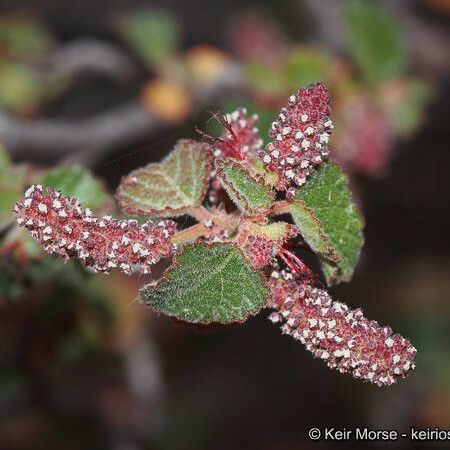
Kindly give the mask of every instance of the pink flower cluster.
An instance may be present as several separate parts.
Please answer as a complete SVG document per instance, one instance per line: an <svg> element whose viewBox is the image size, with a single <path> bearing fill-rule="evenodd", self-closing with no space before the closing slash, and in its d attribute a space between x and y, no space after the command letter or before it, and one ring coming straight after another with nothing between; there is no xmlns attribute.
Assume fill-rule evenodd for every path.
<svg viewBox="0 0 450 450"><path fill-rule="evenodd" d="M330 97L324 84L319 82L312 84L300 89L297 94L292 95L289 99L287 107L282 108L277 120L272 124L268 134L274 139L264 149L257 153L269 171L277 173L278 178L276 187L280 190L287 191L287 197L292 198L295 194L295 186L301 186L306 182L307 176L329 155L328 142L333 126L330 117Z"/></svg>
<svg viewBox="0 0 450 450"><path fill-rule="evenodd" d="M280 239L276 240L272 240L264 236L258 235L252 235L248 236L244 246L245 252L255 267L262 268L270 264L275 256L280 252L284 243L288 240L298 235L299 231L298 227L294 225L287 225L286 234Z"/></svg>
<svg viewBox="0 0 450 450"><path fill-rule="evenodd" d="M249 117L246 108L240 108L235 111L225 115L221 122L225 129L221 137L215 143L216 148L214 156L219 157L233 157L239 160L242 160L249 156L254 156L258 150L260 150L263 144L258 128L256 126L258 119L258 115L254 114Z"/></svg>
<svg viewBox="0 0 450 450"><path fill-rule="evenodd" d="M340 373L349 373L356 377L380 386L393 384L398 378L404 377L415 367L414 358L416 350L408 340L397 334L392 334L390 327L382 327L375 321L367 320L360 309L352 310L342 303L333 301L327 292L303 281L290 272L285 271L279 272L275 271L270 280L275 310L268 318L274 323L280 323L282 331L303 343L314 356L324 360L329 367L337 369Z"/></svg>
<svg viewBox="0 0 450 450"><path fill-rule="evenodd" d="M246 242L244 248L246 253L249 257L255 267L260 268L264 267L269 264L274 257L276 253L274 242L268 239L261 236L250 236Z"/></svg>
<svg viewBox="0 0 450 450"><path fill-rule="evenodd" d="M33 185L26 191L24 201L16 204L15 209L18 224L28 229L31 235L47 253L59 255L65 259L72 257L80 258L86 266L91 267L96 271L105 272L117 267L126 273L131 273L136 267L143 273L149 273L151 265L172 254L175 248L170 239L176 230L175 222L165 220L155 224L150 221L140 225L134 220L117 220L109 216L97 217L87 208L81 208L79 202L50 188L45 192L41 185Z"/></svg>

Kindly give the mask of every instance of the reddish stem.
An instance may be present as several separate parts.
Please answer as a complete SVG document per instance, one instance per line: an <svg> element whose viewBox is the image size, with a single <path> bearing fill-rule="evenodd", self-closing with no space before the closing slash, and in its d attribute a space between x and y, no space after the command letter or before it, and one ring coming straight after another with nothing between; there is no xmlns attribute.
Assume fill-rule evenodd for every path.
<svg viewBox="0 0 450 450"><path fill-rule="evenodd" d="M314 274L308 266L304 263L295 255L285 248L284 247L279 251L279 256L292 271L298 274L301 274L305 276L309 279L314 283L316 282L316 278Z"/></svg>
<svg viewBox="0 0 450 450"><path fill-rule="evenodd" d="M197 128L197 132L211 143L215 144L219 143L227 147L230 153L230 156L234 157L239 160L243 160L243 156L241 152L234 147L239 148L239 140L230 123L226 120L225 116L217 113L213 113L213 117L230 133L235 144L235 147L231 143L224 139L214 137L204 132Z"/></svg>

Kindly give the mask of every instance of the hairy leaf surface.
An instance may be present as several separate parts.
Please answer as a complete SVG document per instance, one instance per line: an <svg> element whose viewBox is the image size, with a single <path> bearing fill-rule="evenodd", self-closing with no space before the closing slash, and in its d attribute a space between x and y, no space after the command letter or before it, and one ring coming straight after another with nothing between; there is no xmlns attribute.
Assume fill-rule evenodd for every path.
<svg viewBox="0 0 450 450"><path fill-rule="evenodd" d="M167 216L176 216L188 213L191 208L200 206L206 193L211 167L211 153L208 145L190 140L179 140L174 149L161 163L152 163L143 168L133 171L127 176L123 178L117 193L117 198L122 209L129 214L148 216L152 215Z"/></svg>
<svg viewBox="0 0 450 450"><path fill-rule="evenodd" d="M258 177L252 174L243 166L235 162L229 160L220 162L217 167L217 175L222 185L232 200L244 214L255 214L262 213L268 210L274 201L274 194L270 187L266 185L262 177Z"/></svg>
<svg viewBox="0 0 450 450"><path fill-rule="evenodd" d="M182 253L178 256L174 265L159 282L144 287L141 291L141 297L143 301L157 311L184 321L195 323L224 323L243 322L250 316L256 314L266 303L267 288L260 273L251 268L239 249L233 245L215 244L187 245Z"/></svg>
<svg viewBox="0 0 450 450"><path fill-rule="evenodd" d="M351 198L347 178L335 163L322 164L310 178L304 187L299 190L293 202L292 213L295 222L300 228L303 237L308 244L321 258L323 268L328 284L333 284L350 279L358 260L363 241L362 231L363 222Z"/></svg>

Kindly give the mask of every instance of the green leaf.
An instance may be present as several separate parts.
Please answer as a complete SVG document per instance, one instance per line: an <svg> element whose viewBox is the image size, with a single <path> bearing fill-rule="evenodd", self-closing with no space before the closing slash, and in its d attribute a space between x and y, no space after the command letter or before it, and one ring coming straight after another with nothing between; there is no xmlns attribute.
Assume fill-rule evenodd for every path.
<svg viewBox="0 0 450 450"><path fill-rule="evenodd" d="M127 176L123 178L117 192L117 197L121 208L128 214L148 216L152 215L167 216L176 216L188 213L190 209L200 206L205 196L211 169L211 153L209 145L190 140L179 140L174 149L161 163L152 163L145 167L132 172Z"/></svg>
<svg viewBox="0 0 450 450"><path fill-rule="evenodd" d="M320 257L325 276L329 285L349 280L357 263L363 242L362 230L363 226L363 221L352 201L347 178L336 164L331 163L321 165L308 181L306 185L299 190L293 202L292 215L295 223L300 227L303 238Z"/></svg>
<svg viewBox="0 0 450 450"><path fill-rule="evenodd" d="M301 86L321 80L325 80L327 75L327 70L330 64L329 59L325 54L311 48L297 48L291 52L286 61L285 74L286 82L290 90L297 90Z"/></svg>
<svg viewBox="0 0 450 450"><path fill-rule="evenodd" d="M250 173L248 169L236 162L230 160L224 161L217 162L217 175L222 185L232 200L244 214L257 214L265 212L270 208L274 200L274 194L270 187L265 184L263 177Z"/></svg>
<svg viewBox="0 0 450 450"><path fill-rule="evenodd" d="M400 29L393 19L373 2L357 0L349 3L346 8L345 15L348 31L348 41L350 53L368 83L375 84L399 75L404 71L407 57L401 40Z"/></svg>
<svg viewBox="0 0 450 450"><path fill-rule="evenodd" d="M266 305L267 288L260 273L253 270L237 247L227 244L199 244L186 246L183 252L178 256L174 265L159 282L144 287L140 292L143 301L157 311L184 321L195 323L224 323L243 322L250 316L255 314Z"/></svg>
<svg viewBox="0 0 450 450"><path fill-rule="evenodd" d="M108 196L103 188L102 184L87 171L79 167L74 166L64 167L56 168L46 173L41 181L42 186L52 187L66 195L76 198L84 206L96 210L102 209L108 199Z"/></svg>
<svg viewBox="0 0 450 450"><path fill-rule="evenodd" d="M294 200L292 203L292 207L291 212L295 223L301 227L301 234L312 250L328 260L339 262L340 258L336 254L333 249L329 244L329 240L322 230L322 226L318 219L314 215L311 209L308 208L302 200Z"/></svg>
<svg viewBox="0 0 450 450"><path fill-rule="evenodd" d="M176 51L179 43L179 26L174 16L167 12L160 10L149 10L141 10L120 18L117 22L117 29L130 46L150 65L156 65Z"/></svg>

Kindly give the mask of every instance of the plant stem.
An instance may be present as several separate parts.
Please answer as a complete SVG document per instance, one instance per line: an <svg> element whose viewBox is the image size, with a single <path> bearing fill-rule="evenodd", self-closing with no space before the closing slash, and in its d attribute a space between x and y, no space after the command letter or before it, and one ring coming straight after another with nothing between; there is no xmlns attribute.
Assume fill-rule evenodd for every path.
<svg viewBox="0 0 450 450"><path fill-rule="evenodd" d="M272 209L270 213L272 215L280 215L290 213L292 204L285 200L281 200L283 201L278 201L274 203Z"/></svg>
<svg viewBox="0 0 450 450"><path fill-rule="evenodd" d="M213 214L204 207L200 206L196 208L191 208L190 213L198 222L202 223L209 219L213 220Z"/></svg>
<svg viewBox="0 0 450 450"><path fill-rule="evenodd" d="M196 241L199 238L205 235L207 228L201 223L192 226L181 231L177 232L172 236L171 241L176 244L180 244L192 242Z"/></svg>

